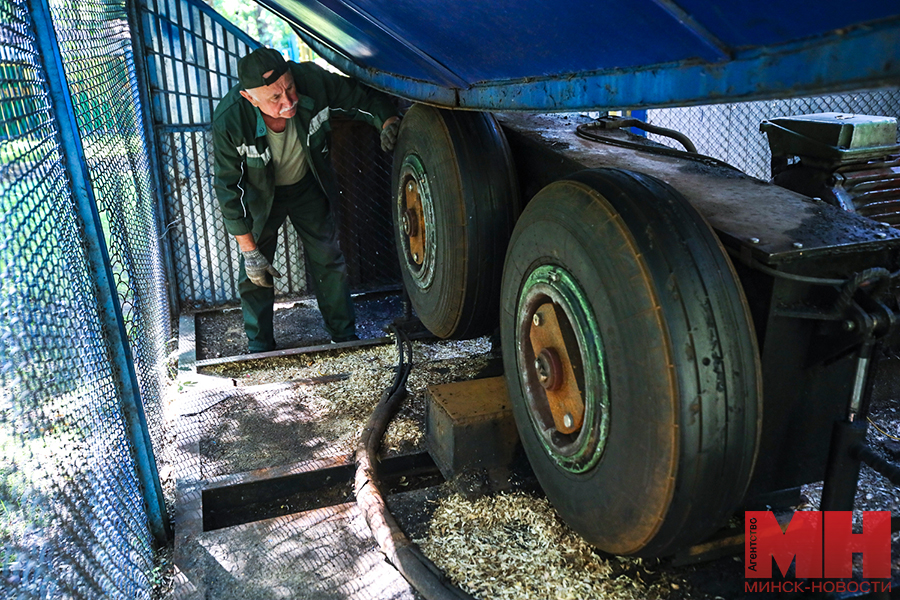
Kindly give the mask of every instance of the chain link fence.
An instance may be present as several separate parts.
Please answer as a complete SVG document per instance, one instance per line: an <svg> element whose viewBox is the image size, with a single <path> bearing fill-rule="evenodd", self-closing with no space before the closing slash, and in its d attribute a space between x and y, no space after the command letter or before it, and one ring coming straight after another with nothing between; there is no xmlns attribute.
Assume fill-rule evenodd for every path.
<svg viewBox="0 0 900 600"><path fill-rule="evenodd" d="M197 0L173 2L147 0L142 15L143 40L147 48L154 123L159 143L169 223L167 229L173 251L178 299L182 307L188 310L226 305L238 301L237 278L240 255L236 244L224 229L213 187L213 165L211 127L212 112L218 102L237 81L237 60L259 45L207 5ZM370 127L360 128L357 123L333 121L332 161L342 192L334 210L348 264L352 291L358 292L399 285L400 278L390 221L390 156L380 151L377 132ZM293 228L285 225L282 229L274 265L284 276L275 282L277 298L296 298L310 294L301 244Z"/></svg>
<svg viewBox="0 0 900 600"><path fill-rule="evenodd" d="M771 155L766 137L758 128L761 121L775 117L826 112L837 112L894 117L900 119L900 88L884 88L823 96L673 108L648 110L647 121L651 124L677 130L687 135L694 143L700 153L720 159L759 179L769 180ZM650 134L649 139L679 149L684 149L670 138Z"/></svg>
<svg viewBox="0 0 900 600"><path fill-rule="evenodd" d="M159 249L158 209L144 131L126 6L123 1L35 2L0 0L0 117L0 217L5 227L0 246L0 535L0 598L149 598L154 567L152 526L146 505L132 420L135 397L123 397L132 389L116 358L122 355L121 338L111 333L84 217L82 198L94 197L108 256L101 257L111 272L121 316L116 316L133 353L135 377L154 448L164 448L160 398L164 384L166 343L171 334L171 321L165 293L166 277ZM60 119L77 127L82 156L72 156ZM71 161L83 161L89 193L77 185ZM48 74L47 64L60 56L65 82ZM72 107L61 117L59 97L51 91L53 81ZM56 38L57 52L47 53L47 44Z"/></svg>

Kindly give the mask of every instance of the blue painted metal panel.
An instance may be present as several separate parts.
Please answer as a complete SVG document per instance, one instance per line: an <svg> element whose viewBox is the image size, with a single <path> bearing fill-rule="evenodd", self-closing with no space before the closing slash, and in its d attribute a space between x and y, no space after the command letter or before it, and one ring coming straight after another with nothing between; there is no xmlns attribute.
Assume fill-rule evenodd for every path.
<svg viewBox="0 0 900 600"><path fill-rule="evenodd" d="M788 2L711 2L707 0L677 0L688 13L703 15L702 20L711 32L728 45L735 48L772 45L827 34L854 24L871 22L900 13L897 0L868 0L864 2L850 4L815 0L792 0Z"/></svg>
<svg viewBox="0 0 900 600"><path fill-rule="evenodd" d="M435 0L258 0L289 21L313 48L340 68L380 88L414 100L477 110L557 110L653 107L808 94L893 84L900 82L900 5L894 0L864 0L849 8L835 1L786 0L775 7L738 0L634 0L626 5L588 2L556 3L514 0L457 0L452 3Z"/></svg>

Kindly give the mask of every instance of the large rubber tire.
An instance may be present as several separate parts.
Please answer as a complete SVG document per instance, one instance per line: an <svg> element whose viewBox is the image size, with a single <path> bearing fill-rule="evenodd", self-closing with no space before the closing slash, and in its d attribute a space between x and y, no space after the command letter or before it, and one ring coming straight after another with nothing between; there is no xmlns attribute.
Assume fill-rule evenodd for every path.
<svg viewBox="0 0 900 600"><path fill-rule="evenodd" d="M392 179L395 240L405 286L417 315L431 332L442 338L466 338L488 332L496 327L499 316L499 290L504 256L518 211L517 187L510 152L501 128L491 114L442 110L423 105L414 105L402 120L394 155ZM417 249L402 223L404 211L407 207L406 191L411 182L417 186L419 225L414 228L425 236Z"/></svg>
<svg viewBox="0 0 900 600"><path fill-rule="evenodd" d="M712 230L687 201L673 188L647 175L620 170L588 170L546 186L525 208L512 236L503 274L501 328L506 379L519 433L532 466L549 499L567 523L600 550L619 555L665 556L699 541L724 524L742 500L756 461L762 412L759 356L748 307L733 268ZM534 365L538 351L528 336L543 321L534 311L547 301L560 310L560 339L566 340L585 413L579 429L567 436L547 418L549 402Z"/></svg>

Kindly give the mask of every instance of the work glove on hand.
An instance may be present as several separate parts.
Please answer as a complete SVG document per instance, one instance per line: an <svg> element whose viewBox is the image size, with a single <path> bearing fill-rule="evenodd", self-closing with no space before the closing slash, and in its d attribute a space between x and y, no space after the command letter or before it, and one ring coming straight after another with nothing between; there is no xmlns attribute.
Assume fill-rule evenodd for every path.
<svg viewBox="0 0 900 600"><path fill-rule="evenodd" d="M395 146L400 126L400 119L397 119L382 129L380 136L381 146L382 150L386 152L391 152Z"/></svg>
<svg viewBox="0 0 900 600"><path fill-rule="evenodd" d="M242 251L247 276L254 284L260 287L275 287L272 281L267 275L280 278L282 276L280 272L273 267L257 248L250 251Z"/></svg>

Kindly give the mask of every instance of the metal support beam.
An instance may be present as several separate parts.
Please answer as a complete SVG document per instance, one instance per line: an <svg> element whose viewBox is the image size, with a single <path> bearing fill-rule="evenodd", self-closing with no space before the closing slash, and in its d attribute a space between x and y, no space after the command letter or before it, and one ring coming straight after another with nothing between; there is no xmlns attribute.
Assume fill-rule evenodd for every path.
<svg viewBox="0 0 900 600"><path fill-rule="evenodd" d="M138 384L132 353L128 341L97 205L84 156L84 152L67 83L60 49L48 0L30 0L29 5L35 28L36 42L43 65L52 108L59 130L61 153L64 165L69 178L79 220L84 232L83 239L89 271L93 277L103 331L108 343L109 357L126 424L126 429L133 447L137 475L141 485L151 532L158 542L165 543L171 532Z"/></svg>
<svg viewBox="0 0 900 600"><path fill-rule="evenodd" d="M853 449L860 445L864 445L867 431L865 420L841 421L835 423L832 433L831 444L820 506L820 510L827 511L835 510L846 511L853 510L855 496L857 489L860 466L860 461Z"/></svg>

